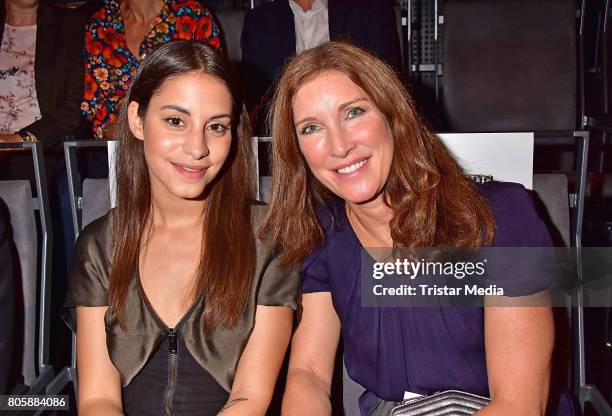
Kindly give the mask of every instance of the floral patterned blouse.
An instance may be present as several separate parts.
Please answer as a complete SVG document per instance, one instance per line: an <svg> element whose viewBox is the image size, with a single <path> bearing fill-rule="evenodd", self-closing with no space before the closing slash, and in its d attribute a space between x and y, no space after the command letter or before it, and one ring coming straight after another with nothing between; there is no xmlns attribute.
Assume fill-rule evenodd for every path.
<svg viewBox="0 0 612 416"><path fill-rule="evenodd" d="M84 99L81 105L81 112L92 124L95 138L103 139L105 127L117 119L121 102L126 93L139 62L128 48L126 40L125 28L120 11L121 0L105 0L104 7L94 14L86 28L85 55L86 59ZM192 0L166 0L160 14L155 19L150 30L141 44L139 50L141 57L159 45L173 39L193 39L203 41L216 48L220 47L219 29L214 21L211 13L197 2Z"/></svg>
<svg viewBox="0 0 612 416"><path fill-rule="evenodd" d="M15 27L5 23L0 52L0 134L12 134L40 119L41 114L36 92L35 77L35 58L37 25Z"/></svg>

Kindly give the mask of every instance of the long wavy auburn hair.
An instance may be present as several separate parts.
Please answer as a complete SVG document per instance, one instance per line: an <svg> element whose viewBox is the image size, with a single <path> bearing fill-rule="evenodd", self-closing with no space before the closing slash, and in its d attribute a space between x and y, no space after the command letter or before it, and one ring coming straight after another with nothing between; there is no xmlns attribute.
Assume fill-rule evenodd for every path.
<svg viewBox="0 0 612 416"><path fill-rule="evenodd" d="M125 306L129 285L135 274L141 248L146 243L143 238L152 218L151 191L149 175L144 153L143 141L136 139L128 126L127 107L132 100L139 104L138 115L144 118L151 98L168 79L193 72L213 77L226 85L233 99L232 140L229 155L218 175L207 187L203 196L206 200L203 217L201 254L192 295L193 300L205 295L204 330L212 332L219 326L229 327L234 326L242 314L248 298L254 266L254 234L251 223L250 207L254 198L253 174L248 117L228 61L214 49L200 42L181 40L165 43L145 58L138 68L122 108L115 131L119 141L117 157L117 208L111 213L111 237L114 245L109 288L109 302L121 325L126 326Z"/></svg>
<svg viewBox="0 0 612 416"><path fill-rule="evenodd" d="M384 201L394 212L390 225L394 246L407 248L458 247L476 248L491 243L494 233L494 221L490 208L473 183L464 173L440 141L426 126L417 113L411 98L393 69L365 50L345 42L329 42L297 55L287 64L278 82L272 104L271 120L272 142L272 195L267 215L261 229L261 234L273 239L282 249L281 263L287 265L299 262L322 243L324 235L315 213L314 206L317 200L327 205L332 195L311 173L299 148L291 101L302 85L323 73L334 71L344 74L366 93L386 119L394 141L394 156L388 180L383 190Z"/></svg>

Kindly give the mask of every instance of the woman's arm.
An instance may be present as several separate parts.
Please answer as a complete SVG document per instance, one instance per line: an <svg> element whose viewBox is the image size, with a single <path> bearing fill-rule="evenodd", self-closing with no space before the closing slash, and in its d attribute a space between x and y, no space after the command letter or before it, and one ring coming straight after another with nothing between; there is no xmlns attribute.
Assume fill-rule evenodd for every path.
<svg viewBox="0 0 612 416"><path fill-rule="evenodd" d="M539 416L545 413L549 388L550 368L554 337L553 318L551 308L545 307L486 307L485 312L485 338L486 358L490 392L492 400L490 404L476 415L480 416L493 415L497 416L510 415Z"/></svg>
<svg viewBox="0 0 612 416"><path fill-rule="evenodd" d="M78 394L78 412L80 416L123 416L121 393L121 385L119 373L113 365L108 354L104 321L104 317L107 307L77 307L77 363L79 387Z"/></svg>
<svg viewBox="0 0 612 416"><path fill-rule="evenodd" d="M293 310L287 307L257 305L255 319L255 325L240 359L231 392L227 403L219 413L224 416L251 415L249 416L265 415L274 391L278 374L284 358L291 334L293 319Z"/></svg>
<svg viewBox="0 0 612 416"><path fill-rule="evenodd" d="M331 409L330 394L336 354L340 335L340 323L332 303L330 291L304 294L302 300L303 313L300 323L293 337L287 380L282 406L282 414L286 416L310 416L331 415Z"/></svg>

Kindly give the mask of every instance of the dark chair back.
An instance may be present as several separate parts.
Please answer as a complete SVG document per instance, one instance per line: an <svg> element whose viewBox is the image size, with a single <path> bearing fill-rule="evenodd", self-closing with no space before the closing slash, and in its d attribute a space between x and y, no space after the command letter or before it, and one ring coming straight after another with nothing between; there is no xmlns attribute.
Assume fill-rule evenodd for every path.
<svg viewBox="0 0 612 416"><path fill-rule="evenodd" d="M2 214L7 222L7 235L12 243L16 258L14 262L16 307L15 312L15 339L16 343L13 347L13 351L22 351L16 355L20 363L12 364L18 367L17 371L23 379L23 383L29 386L36 380L37 372L37 327L39 323L37 290L38 286L38 259L39 253L37 229L32 193L29 180L14 180L10 181L0 181L0 198L4 210L8 211ZM15 380L11 380L12 384L9 388L13 388Z"/></svg>
<svg viewBox="0 0 612 416"><path fill-rule="evenodd" d="M531 131L574 130L576 126L576 45L575 32L576 16L575 3L570 0L542 0L534 1L512 0L472 0L446 3L444 7L443 74L443 91L442 102L450 131Z"/></svg>

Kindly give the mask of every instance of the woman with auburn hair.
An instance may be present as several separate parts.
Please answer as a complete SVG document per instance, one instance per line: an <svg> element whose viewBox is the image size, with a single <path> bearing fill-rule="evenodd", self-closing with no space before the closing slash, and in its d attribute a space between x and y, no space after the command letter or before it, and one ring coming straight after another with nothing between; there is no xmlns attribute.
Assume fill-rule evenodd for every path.
<svg viewBox="0 0 612 416"><path fill-rule="evenodd" d="M134 78L117 126L120 139L117 161L117 207L85 228L77 243L72 279L65 307L76 307L79 396L79 415L217 415L265 415L291 333L299 281L297 270L280 267L272 248L256 237L255 231L264 215L264 206L254 204L249 132L245 109L232 78L228 61L208 45L193 41L173 41L159 47L144 59Z"/></svg>
<svg viewBox="0 0 612 416"><path fill-rule="evenodd" d="M479 186L472 182L418 116L409 95L392 69L368 52L346 43L330 42L298 55L287 65L277 85L272 112L273 170L271 203L262 230L282 248L281 265L302 264L302 318L293 337L283 409L283 415L323 415L331 413L330 389L339 337L344 343L344 363L351 378L366 388L358 403L363 415L385 415L402 398L454 389L490 397L491 401L478 415L543 415L548 403L551 354L554 336L552 312L549 307L424 308L362 307L361 254L364 247L424 248L445 247L546 247L552 242L522 185L492 182ZM556 410L557 414L573 414L571 400L564 395ZM556 398L548 405L555 411Z"/></svg>

